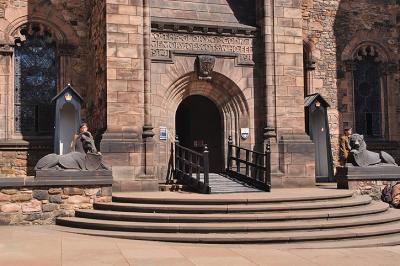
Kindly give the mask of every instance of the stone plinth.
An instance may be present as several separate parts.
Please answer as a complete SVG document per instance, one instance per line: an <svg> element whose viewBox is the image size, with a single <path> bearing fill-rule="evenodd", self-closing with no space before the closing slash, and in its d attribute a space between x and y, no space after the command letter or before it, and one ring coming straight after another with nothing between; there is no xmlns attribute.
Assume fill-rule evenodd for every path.
<svg viewBox="0 0 400 266"><path fill-rule="evenodd" d="M347 164L346 167L337 167L336 180L337 178L337 187L340 189L347 189L354 190L357 194L368 195L375 199L380 199L382 189L388 184L394 184L400 181L400 167L395 166L391 165L383 165L364 167L357 167Z"/></svg>
<svg viewBox="0 0 400 266"><path fill-rule="evenodd" d="M112 178L111 171L51 171L38 171L36 178L32 177L0 177L0 224L54 224L55 218L59 217L74 216L76 209L92 209L95 202L111 202L112 190ZM81 172L79 177L76 172Z"/></svg>

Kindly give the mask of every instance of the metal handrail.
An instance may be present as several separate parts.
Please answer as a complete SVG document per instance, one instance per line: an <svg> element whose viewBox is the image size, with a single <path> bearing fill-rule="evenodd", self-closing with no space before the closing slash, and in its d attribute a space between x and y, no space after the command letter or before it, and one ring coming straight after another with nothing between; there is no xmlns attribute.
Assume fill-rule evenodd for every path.
<svg viewBox="0 0 400 266"><path fill-rule="evenodd" d="M209 153L207 145L205 145L203 153L197 152L181 145L180 146L179 140L177 135L175 141L175 150L174 154L175 168L175 178L188 185L197 191L204 193L210 193L209 180ZM193 177L193 173L195 173L195 178Z"/></svg>
<svg viewBox="0 0 400 266"><path fill-rule="evenodd" d="M244 182L248 183L263 190L270 191L271 189L271 153L270 144L268 141L265 147L265 153L259 152L245 148L233 144L232 138L230 135L228 142L227 171L226 171L229 176L239 179ZM245 152L245 158L241 157L241 152ZM237 164L233 168L233 162Z"/></svg>

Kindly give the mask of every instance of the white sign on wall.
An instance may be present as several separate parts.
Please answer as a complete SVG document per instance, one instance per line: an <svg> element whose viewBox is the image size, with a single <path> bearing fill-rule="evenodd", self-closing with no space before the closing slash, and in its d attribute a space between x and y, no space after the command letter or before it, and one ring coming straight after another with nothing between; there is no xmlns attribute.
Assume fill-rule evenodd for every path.
<svg viewBox="0 0 400 266"><path fill-rule="evenodd" d="M167 134L168 136L167 129L166 127L160 127L160 132L159 136L160 140L167 140Z"/></svg>
<svg viewBox="0 0 400 266"><path fill-rule="evenodd" d="M249 136L249 128L241 128L241 135L242 139L246 140Z"/></svg>

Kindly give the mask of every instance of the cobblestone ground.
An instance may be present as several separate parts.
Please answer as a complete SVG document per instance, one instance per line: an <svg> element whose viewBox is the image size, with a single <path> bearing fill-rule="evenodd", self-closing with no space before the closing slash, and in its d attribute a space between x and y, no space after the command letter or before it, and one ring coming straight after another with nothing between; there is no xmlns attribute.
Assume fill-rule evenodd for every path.
<svg viewBox="0 0 400 266"><path fill-rule="evenodd" d="M292 266L333 265L349 265L353 266L380 265L384 266L399 265L400 257L400 246L371 248L319 249L290 248L282 246L248 245L209 245L166 243L126 240L84 236L56 231L54 226L2 226L0 230L0 265L4 266L13 265L42 265L158 265L205 265L209 266L216 265L220 266L227 265L231 266L238 265L242 266L251 265L288 265Z"/></svg>

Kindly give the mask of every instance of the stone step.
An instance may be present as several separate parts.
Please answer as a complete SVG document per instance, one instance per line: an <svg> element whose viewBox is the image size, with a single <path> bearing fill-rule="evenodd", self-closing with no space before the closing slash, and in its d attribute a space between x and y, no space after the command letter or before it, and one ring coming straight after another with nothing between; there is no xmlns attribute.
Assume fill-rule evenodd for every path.
<svg viewBox="0 0 400 266"><path fill-rule="evenodd" d="M188 214L166 213L146 213L124 212L101 210L77 210L75 213L76 217L96 219L124 221L149 222L167 223L174 222L194 223L199 222L207 223L208 222L217 222L221 223L230 222L252 222L275 221L300 220L315 219L324 219L344 217L352 217L366 215L376 214L387 211L389 207L386 203L376 202L370 203L372 204L347 208L343 208L326 210L322 209L320 210L304 211L268 213L245 213L223 214Z"/></svg>
<svg viewBox="0 0 400 266"><path fill-rule="evenodd" d="M113 202L130 203L163 204L194 205L215 205L238 204L278 203L299 202L320 201L351 198L353 195L353 191L344 190L322 189L314 189L306 190L305 193L297 193L290 189L277 189L270 193L263 192L257 193L227 194L221 195L207 195L188 193L172 193L167 192L163 193L153 193L149 192L141 193L113 193Z"/></svg>
<svg viewBox="0 0 400 266"><path fill-rule="evenodd" d="M400 235L400 221L374 225L357 227L328 229L324 230L302 231L252 232L242 233L208 233L204 234L196 233L152 233L111 231L99 230L71 229L59 228L59 230L89 235L130 239L176 242L198 243L223 244L259 243L282 243L331 240L354 239L358 240L372 237L389 236L395 234Z"/></svg>
<svg viewBox="0 0 400 266"><path fill-rule="evenodd" d="M141 232L149 232L188 233L225 233L248 232L288 231L305 230L318 230L336 228L341 228L361 226L368 226L393 222L400 221L400 212L391 210L383 213L369 216L367 215L355 218L351 217L344 218L322 219L272 222L260 222L256 223L248 222L226 223L165 223L116 221L91 219L76 217L68 217L57 219L57 224L66 226L90 229L118 231Z"/></svg>
<svg viewBox="0 0 400 266"><path fill-rule="evenodd" d="M349 248L357 248L374 247L391 246L400 245L400 233L395 233L388 235L374 236L359 238L341 239L340 241L336 240L314 241L302 242L286 243L283 245L273 245L275 244L269 245L273 248L280 248L293 249L297 248L306 249L326 249Z"/></svg>
<svg viewBox="0 0 400 266"><path fill-rule="evenodd" d="M302 202L274 203L244 204L230 204L208 205L188 205L166 204L154 204L132 203L122 203L118 202L106 203L94 203L94 209L101 210L123 211L128 212L152 212L167 213L227 213L250 212L285 211L302 210L325 209L350 207L366 205L371 203L371 198L367 196L356 196L358 197L339 199L335 199L328 201Z"/></svg>

